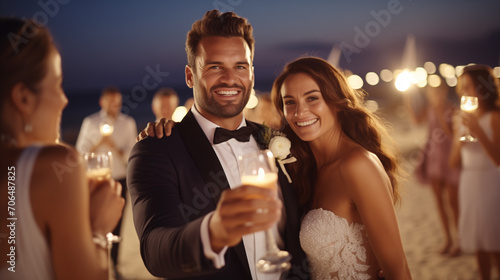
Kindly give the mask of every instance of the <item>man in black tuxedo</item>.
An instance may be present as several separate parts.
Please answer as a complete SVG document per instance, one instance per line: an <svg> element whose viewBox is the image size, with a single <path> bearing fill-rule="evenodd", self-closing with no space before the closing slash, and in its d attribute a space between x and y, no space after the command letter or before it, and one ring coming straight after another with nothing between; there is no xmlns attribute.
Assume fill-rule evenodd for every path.
<svg viewBox="0 0 500 280"><path fill-rule="evenodd" d="M159 139L149 137L134 145L129 161L127 178L133 209L135 227L140 240L142 258L148 270L155 276L186 279L279 279L280 275L264 274L256 271L255 263L265 250L263 229L274 228L280 246L292 254L292 268L281 277L289 279L308 279L304 252L300 249L299 236L299 210L296 192L283 174L279 172L280 197L274 196L270 190L251 186L241 186L237 162L238 156L264 148L262 126L245 120L242 111L248 100L254 83L253 64L254 43L251 25L244 19L231 12L223 13L214 10L206 13L204 18L194 23L187 36L186 47L188 62L185 71L187 85L193 89L195 104L182 121L173 128L170 136ZM239 137L228 139L221 139L221 129L239 130Z"/></svg>

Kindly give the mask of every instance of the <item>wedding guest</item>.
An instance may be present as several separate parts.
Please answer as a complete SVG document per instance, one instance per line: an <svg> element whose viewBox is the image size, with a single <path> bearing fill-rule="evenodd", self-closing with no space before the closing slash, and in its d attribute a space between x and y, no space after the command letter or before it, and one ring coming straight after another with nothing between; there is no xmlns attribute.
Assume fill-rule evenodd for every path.
<svg viewBox="0 0 500 280"><path fill-rule="evenodd" d="M222 13L214 9L193 24L187 36L186 49L188 64L185 69L186 84L193 89L194 105L182 121L174 126L169 137L160 139L149 137L137 143L130 156L127 179L133 207L135 225L141 245L141 255L148 270L155 276L172 278L207 279L280 279L280 273L264 274L256 270L256 263L266 250L263 230L272 228L280 246L291 253L292 257L289 278L308 279L308 273L304 255L299 245L298 235L300 214L297 202L297 195L283 173L279 172L279 185L283 201L273 195L271 190L247 185L241 186L237 160L238 156L257 151L265 145L257 134L262 126L246 120L242 112L249 98L254 82L253 64L254 44L251 25L245 19L231 12ZM242 132L238 139L231 138L222 140L219 136L226 130Z"/></svg>
<svg viewBox="0 0 500 280"><path fill-rule="evenodd" d="M462 168L459 184L459 200L460 210L459 223L460 245L463 251L475 253L478 264L481 280L491 279L492 261L500 274L500 220L497 215L500 211L500 114L499 98L500 86L490 67L485 65L473 65L465 67L458 80L457 91L459 95L477 97L479 102L477 110L469 113L463 112L461 115L462 125L468 129L477 142L462 142L458 140L464 133L463 129L456 129L450 162L454 165Z"/></svg>
<svg viewBox="0 0 500 280"><path fill-rule="evenodd" d="M179 99L177 93L171 88L160 88L155 94L152 101L152 110L155 116L156 122L162 118L168 119L172 119L172 115L179 104Z"/></svg>
<svg viewBox="0 0 500 280"><path fill-rule="evenodd" d="M422 156L416 167L414 174L420 183L430 185L436 202L439 215L445 238L444 245L439 253L452 257L460 255L460 249L458 245L458 235L457 231L459 210L458 203L458 182L460 169L450 167L449 160L453 136L452 121L456 108L448 99L449 88L444 80L440 79L441 82L439 86L435 87L429 85L425 88L426 106L422 109L416 110L411 101L411 96L406 94L403 98L413 123L419 125L423 123L427 123L428 129L428 137L422 152Z"/></svg>
<svg viewBox="0 0 500 280"><path fill-rule="evenodd" d="M79 135L76 144L76 148L80 153L93 152L106 152L110 151L112 154L112 177L123 186L121 195L126 200L127 195L126 180L126 171L128 158L135 141L137 134L137 129L135 120L129 116L121 113L122 103L122 94L118 88L110 86L103 89L99 101L101 110L87 117L83 120ZM120 243L115 243L111 252L111 257L115 266L115 274L119 275L117 267L118 261L119 247ZM113 231L114 235L120 236L122 220L120 220Z"/></svg>
<svg viewBox="0 0 500 280"><path fill-rule="evenodd" d="M61 86L62 80L61 57L48 30L31 20L0 18L0 155L0 165L5 171L0 174L0 190L4 195L0 195L0 204L7 208L0 212L0 218L8 223L8 227L4 225L0 231L2 238L0 242L0 279L108 279L107 249L105 235L112 230L120 218L125 201L118 196L122 186L113 180L99 182L86 180L85 163L80 156L72 147L58 144L60 124L62 112L68 101ZM18 42L13 44L12 37Z"/></svg>
<svg viewBox="0 0 500 280"><path fill-rule="evenodd" d="M312 57L304 57L289 63L275 81L272 90L272 97L276 108L282 117L284 132L291 140L291 152L298 161L287 165L300 199L300 205L304 207L307 213L301 222L300 241L310 263L312 279L376 279L380 267L386 279L411 279L399 231L394 205L399 199L397 176L398 165L395 158L383 143L388 136L384 127L378 118L363 107L361 94L350 87L342 73L323 59Z"/></svg>

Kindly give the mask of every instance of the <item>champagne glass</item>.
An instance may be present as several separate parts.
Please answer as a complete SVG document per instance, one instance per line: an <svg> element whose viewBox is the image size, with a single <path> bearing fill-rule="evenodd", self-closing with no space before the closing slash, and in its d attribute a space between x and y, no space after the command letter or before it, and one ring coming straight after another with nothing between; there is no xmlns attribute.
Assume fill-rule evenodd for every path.
<svg viewBox="0 0 500 280"><path fill-rule="evenodd" d="M272 189L277 192L277 180L278 176L273 154L268 150L261 150L261 151L244 155L239 157L238 160L242 184L255 186ZM288 270L291 266L290 262L291 256L288 252L279 249L274 238L273 231L269 229L265 231L266 247L266 253L257 262L256 267L258 271L265 273L274 273Z"/></svg>
<svg viewBox="0 0 500 280"><path fill-rule="evenodd" d="M461 107L460 105L461 110L467 112L471 112L475 111L478 107L478 98L474 96L462 96L461 99ZM466 128L466 133L464 136L460 137L460 141L465 142L477 142L477 139L471 135L470 134L469 128Z"/></svg>
<svg viewBox="0 0 500 280"><path fill-rule="evenodd" d="M83 156L87 164L87 170L86 174L88 179L94 179L98 181L108 180L111 179L112 156L111 152L91 152L89 153L85 153Z"/></svg>
<svg viewBox="0 0 500 280"><path fill-rule="evenodd" d="M112 152L90 152L83 155L85 161L87 165L87 169L86 173L88 179L93 179L97 181L111 180L112 160ZM114 279L114 271L110 268L112 267L111 256L111 251L113 243L117 243L121 241L120 237L113 234L114 233L108 232L105 237L107 243L107 247L108 263L110 269L108 269L108 279Z"/></svg>

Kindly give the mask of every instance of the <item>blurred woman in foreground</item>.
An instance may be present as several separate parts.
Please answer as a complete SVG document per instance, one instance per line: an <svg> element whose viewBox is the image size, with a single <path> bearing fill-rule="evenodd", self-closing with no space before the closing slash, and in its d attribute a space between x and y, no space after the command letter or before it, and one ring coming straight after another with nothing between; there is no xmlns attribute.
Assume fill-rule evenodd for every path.
<svg viewBox="0 0 500 280"><path fill-rule="evenodd" d="M0 218L10 223L11 227L2 227L1 234L10 238L0 243L1 249L0 279L108 279L108 268L105 235L113 229L121 215L124 202L120 196L121 186L113 181L94 182L86 180L85 163L73 148L58 143L60 124L62 112L68 101L62 89L61 57L47 29L30 20L11 19L1 18L0 23L0 142L1 166L4 171L0 175L0 205L10 206L9 211L0 211Z"/></svg>

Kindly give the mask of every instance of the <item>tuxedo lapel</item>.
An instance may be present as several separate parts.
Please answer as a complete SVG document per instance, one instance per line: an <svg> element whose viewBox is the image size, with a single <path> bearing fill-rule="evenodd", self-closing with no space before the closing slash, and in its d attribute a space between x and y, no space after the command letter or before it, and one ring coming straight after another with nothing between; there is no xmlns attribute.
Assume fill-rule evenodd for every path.
<svg viewBox="0 0 500 280"><path fill-rule="evenodd" d="M218 158L210 143L191 111L190 110L179 125L179 129L184 143L195 164L202 175L208 190L214 195L211 195L214 208L214 210L220 197L221 192L225 189L229 188L229 184L226 176Z"/></svg>
<svg viewBox="0 0 500 280"><path fill-rule="evenodd" d="M179 125L178 123L180 134L187 149L199 171L204 179L206 186L217 186L217 190L213 191L212 199L214 208L215 209L221 194L223 190L229 188L229 184L221 164L213 148L191 111L189 111ZM251 275L244 247L242 240L238 245L234 247L234 251L243 264L246 269L247 275Z"/></svg>
<svg viewBox="0 0 500 280"><path fill-rule="evenodd" d="M247 126L252 127L253 131L253 133L252 134L258 145L260 150L268 149L267 148L267 144L265 140L264 134L266 133L266 129L262 125L246 120L247 124Z"/></svg>

